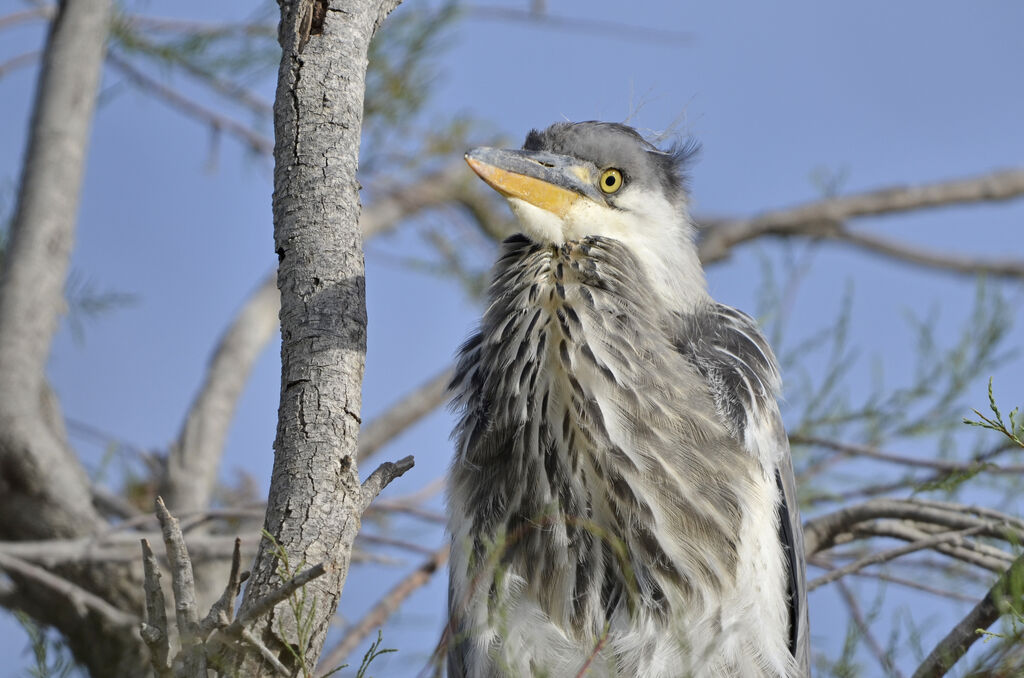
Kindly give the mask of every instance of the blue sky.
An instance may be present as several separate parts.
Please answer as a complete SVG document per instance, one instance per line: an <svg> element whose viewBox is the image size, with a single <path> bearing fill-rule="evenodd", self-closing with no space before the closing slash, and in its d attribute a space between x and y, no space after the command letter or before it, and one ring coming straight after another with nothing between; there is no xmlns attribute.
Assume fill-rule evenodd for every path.
<svg viewBox="0 0 1024 678"><path fill-rule="evenodd" d="M822 194L810 177L817 170L844 174L843 192L975 175L1024 162L1023 4L1014 2L721 3L568 1L547 3L550 14L682 32L689 38L673 43L467 17L448 31L425 121L439 124L461 113L489 122L486 128L520 140L529 129L564 119L626 119L645 131L674 127L701 140L703 151L692 171L693 210L700 215L744 215L814 199ZM199 382L214 342L245 297L274 264L270 207L271 163L225 138L212 150L209 130L124 85L108 70L91 144L72 269L98 289L134 293L137 303L86 323L83 343L63 327L54 345L49 373L68 417L97 426L145 448L161 449L174 437ZM915 346L904 315L938 309L936 333L949 341L967 316L976 289L972 280L910 268L827 243L817 250L792 306L787 337L802 338L834 321L846 289L852 288L851 340L862 357L849 383L854 393L867 391L874 363L882 364L889 384L910 378ZM397 267L389 254L423 250L419 237L402 233L368 247L369 344L364 399L364 421L437 372L471 330L480 308L451 282ZM966 253L1024 257L1024 201L858 221L857 227L931 248ZM276 341L257 364L230 435L223 476L242 467L265 487L270 473L279 383ZM443 577L412 598L385 632L385 644L402 650L379 661L378 675L414 676L438 636L444 597ZM383 453L390 459L415 454L418 466L389 491L397 496L425 486L443 474L449 459L450 415L440 411L406 433ZM14 186L22 153L35 69L25 67L0 79L0 185ZM779 243L740 248L732 260L709 271L710 289L719 300L754 312L762 282L761 261L785 256ZM418 564L420 556L395 552L406 564L395 568L356 568L341 604L347 619L357 619L382 590ZM134 8L158 16L236 20L252 14L252 4L235 1L170 3L152 0ZM845 614L826 590L811 597L814 643L834 650L846 628L829 624ZM0 32L0 62L41 45L42 26L36 23ZM1024 402L1019 355L996 371L996 396L1008 406ZM908 597L904 605L930 624L923 644L928 648L965 609L933 610ZM0 656L18 657L0 675L20 675L23 641L0 614ZM398 535L433 546L442 536L416 523L398 522ZM76 439L84 459L95 468L104 450ZM1024 295L1020 284L1004 287L1014 316ZM972 386L972 406L984 405L986 374ZM1007 345L1024 345L1024 330L1016 326ZM21 2L2 0L0 14L25 7ZM262 96L273 97L273 81L256 83ZM812 355L801 370L820 367Z"/></svg>

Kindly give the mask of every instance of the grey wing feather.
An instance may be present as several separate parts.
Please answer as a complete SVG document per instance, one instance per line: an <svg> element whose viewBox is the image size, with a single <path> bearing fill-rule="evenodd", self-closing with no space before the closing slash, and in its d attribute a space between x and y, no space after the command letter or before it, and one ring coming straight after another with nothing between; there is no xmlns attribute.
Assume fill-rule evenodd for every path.
<svg viewBox="0 0 1024 678"><path fill-rule="evenodd" d="M449 615L447 627L444 634L446 649L447 678L465 678L465 643L460 642L457 620L454 616L454 606L453 602L454 594L450 581L449 583L448 594L448 605Z"/></svg>
<svg viewBox="0 0 1024 678"><path fill-rule="evenodd" d="M787 453L780 462L776 477L782 496L782 501L779 508L780 516L780 537L786 551L789 576L790 616L790 649L803 675L809 675L810 654L805 555L803 535L795 479L791 457L788 451L788 442L784 442L787 448Z"/></svg>
<svg viewBox="0 0 1024 678"><path fill-rule="evenodd" d="M721 304L713 304L699 312L677 315L673 335L676 349L688 358L709 384L720 415L738 441L742 443L747 427L755 416L769 419L776 434L776 444L781 453L775 462L776 479L781 495L779 510L779 538L787 557L790 630L790 649L803 675L809 675L809 630L806 597L806 571L803 538L795 480L788 443L776 400L782 382L773 352L753 319L740 311Z"/></svg>

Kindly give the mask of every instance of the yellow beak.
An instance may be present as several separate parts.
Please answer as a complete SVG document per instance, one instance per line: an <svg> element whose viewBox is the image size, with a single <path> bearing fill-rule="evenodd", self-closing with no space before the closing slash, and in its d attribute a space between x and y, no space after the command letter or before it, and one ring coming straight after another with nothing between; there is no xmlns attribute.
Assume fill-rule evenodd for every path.
<svg viewBox="0 0 1024 678"><path fill-rule="evenodd" d="M587 180L592 174L590 169L570 157L540 152L501 150L489 148L477 148L467 153L465 158L470 167L490 186L507 198L518 198L563 218L575 202L584 197L603 201L595 187Z"/></svg>

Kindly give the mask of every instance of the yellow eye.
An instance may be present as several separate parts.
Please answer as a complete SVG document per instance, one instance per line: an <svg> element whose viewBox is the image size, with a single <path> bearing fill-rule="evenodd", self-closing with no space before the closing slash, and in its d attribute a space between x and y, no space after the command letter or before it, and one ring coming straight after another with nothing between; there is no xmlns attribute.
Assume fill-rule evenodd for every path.
<svg viewBox="0 0 1024 678"><path fill-rule="evenodd" d="M623 178L620 171L616 169L608 169L602 172L600 179L600 187L603 192L607 194L612 194L618 191L623 186Z"/></svg>

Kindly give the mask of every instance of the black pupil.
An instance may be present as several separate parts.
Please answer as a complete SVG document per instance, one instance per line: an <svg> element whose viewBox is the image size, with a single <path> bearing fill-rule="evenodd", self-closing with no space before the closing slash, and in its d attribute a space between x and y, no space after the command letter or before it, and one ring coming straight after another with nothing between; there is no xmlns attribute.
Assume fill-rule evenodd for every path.
<svg viewBox="0 0 1024 678"><path fill-rule="evenodd" d="M615 176L610 174L606 177L605 184L610 187L611 186L615 185L616 181L616 180Z"/></svg>

